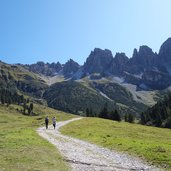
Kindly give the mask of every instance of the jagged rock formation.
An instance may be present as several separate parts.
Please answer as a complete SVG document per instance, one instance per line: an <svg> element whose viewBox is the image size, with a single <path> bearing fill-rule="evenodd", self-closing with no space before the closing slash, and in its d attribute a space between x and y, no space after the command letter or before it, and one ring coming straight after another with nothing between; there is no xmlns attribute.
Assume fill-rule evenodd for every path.
<svg viewBox="0 0 171 171"><path fill-rule="evenodd" d="M67 61L65 65L64 65L62 70L64 75L67 77L71 77L78 71L79 67L80 67L78 63L77 63L71 59L68 61Z"/></svg>
<svg viewBox="0 0 171 171"><path fill-rule="evenodd" d="M87 107L95 107L97 114L104 103L108 103L111 109L114 106L123 112L125 111L137 114L145 110L148 105L153 105L158 97L160 97L160 91L152 91L155 90L163 90L171 86L171 37L162 44L162 45L158 54L153 52L152 49L147 46L140 46L139 50L135 49L134 50L132 58L128 58L125 53L117 53L114 57L111 51L106 49L104 50L96 48L91 52L83 66L81 66L71 59L64 64L56 63L51 63L37 62L36 64L28 65L7 65L1 62L0 69L0 87L5 88L10 88L12 92L16 90L46 100L49 106L75 113L84 112ZM140 90L146 90L144 91L138 91Z"/></svg>
<svg viewBox="0 0 171 171"><path fill-rule="evenodd" d="M40 61L35 64L28 65L24 65L24 67L28 69L28 70L36 73L45 75L46 76L53 76L57 73L62 69L62 66L59 62L55 63L50 63L52 64L47 63L45 64L44 62Z"/></svg>
<svg viewBox="0 0 171 171"><path fill-rule="evenodd" d="M162 44L160 50L158 54L153 52L152 49L144 45L140 46L139 50L134 49L133 53L132 58L129 59L124 53L117 53L113 58L112 52L106 49L104 50L96 48L91 52L83 66L81 66L77 63L71 59L65 64L61 65L58 61L58 63L46 64L42 62L37 62L36 64L28 65L24 66L30 71L47 76L54 76L58 74L58 73L63 74L65 78L70 78L76 80L84 77L90 75L90 79L101 79L102 77L115 76L124 78L125 82L137 85L140 89L162 89L166 88L171 85L171 37Z"/></svg>
<svg viewBox="0 0 171 171"><path fill-rule="evenodd" d="M60 73L67 77L71 77L79 68L80 67L78 63L77 63L71 59L68 61L63 65L59 63L60 62L54 63L54 62L50 64L48 63L45 64L44 62L40 61L35 64L27 65L21 65L23 66L30 71L41 75L50 76L50 77L54 76L59 73Z"/></svg>
<svg viewBox="0 0 171 171"><path fill-rule="evenodd" d="M158 67L159 65L162 69L170 74L171 74L171 38L168 38L162 45L159 51L158 58Z"/></svg>
<svg viewBox="0 0 171 171"><path fill-rule="evenodd" d="M100 48L95 48L94 51L91 52L85 63L83 67L85 73L90 73L88 74L95 73L101 73L106 70L107 70L111 63L113 59L113 56L111 51L106 49L104 50L98 49Z"/></svg>
<svg viewBox="0 0 171 171"><path fill-rule="evenodd" d="M124 54L126 53L116 53L116 54L113 60L112 59L112 64L111 62L108 72L109 70L109 73L116 75L122 75L124 69L129 60L129 58Z"/></svg>
<svg viewBox="0 0 171 171"><path fill-rule="evenodd" d="M140 46L139 51L136 50L138 49L134 49L133 55L131 59L128 62L125 67L125 70L128 72L136 74L139 74L145 71L146 70L151 70L154 66L155 68L155 59L157 58L157 54L155 54L152 50L152 49L147 46Z"/></svg>

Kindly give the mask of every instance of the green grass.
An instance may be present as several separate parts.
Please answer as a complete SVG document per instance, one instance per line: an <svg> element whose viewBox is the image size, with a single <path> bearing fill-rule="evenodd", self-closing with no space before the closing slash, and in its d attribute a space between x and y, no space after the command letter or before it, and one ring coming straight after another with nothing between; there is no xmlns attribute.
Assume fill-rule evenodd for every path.
<svg viewBox="0 0 171 171"><path fill-rule="evenodd" d="M11 170L16 171L24 170L25 171L54 171L65 171L70 170L69 167L63 160L56 148L47 141L40 137L35 131L37 127L42 126L44 119L45 115L41 116L37 116L31 117L23 115L14 110L14 106L10 107L6 107L0 106L0 170L11 171ZM66 120L70 118L75 117L73 115L65 114L46 107L40 106L36 105L34 109L42 113L46 114L51 117L51 115L56 116L58 121L61 120Z"/></svg>
<svg viewBox="0 0 171 171"><path fill-rule="evenodd" d="M98 114L106 102L108 105L108 109L112 111L115 106L114 102L112 102L106 98L102 96L97 92L96 91L89 88L81 83L72 81L67 81L69 82L63 82L55 84L52 85L44 94L44 98L47 100L48 106L54 107L54 108L58 109L72 113L76 113L80 114L81 113L85 113L86 108L90 108L90 107L94 108L94 113Z"/></svg>
<svg viewBox="0 0 171 171"><path fill-rule="evenodd" d="M123 122L116 122L108 120L105 120L97 118L86 118L75 122L73 122L61 128L62 133L81 139L106 147L110 149L116 149L120 151L124 151L133 155L138 156L156 165L168 169L166 170L171 170L171 129L165 129L153 127L149 127L136 124L131 124Z"/></svg>

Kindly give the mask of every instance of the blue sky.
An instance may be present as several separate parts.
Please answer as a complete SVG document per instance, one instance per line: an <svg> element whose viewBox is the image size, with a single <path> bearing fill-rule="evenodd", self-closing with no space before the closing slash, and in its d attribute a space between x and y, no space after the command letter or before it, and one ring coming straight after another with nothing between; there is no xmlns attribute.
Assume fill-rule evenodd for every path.
<svg viewBox="0 0 171 171"><path fill-rule="evenodd" d="M0 60L10 63L34 63L38 61L53 62L59 62L64 63L71 58L77 62L83 64L91 51L96 47L103 49L110 49L115 56L115 52L125 52L128 57L132 57L132 52L134 48L139 48L140 45L147 45L158 52L161 44L169 37L171 37L171 24L170 20L171 16L171 0L0 0Z"/></svg>

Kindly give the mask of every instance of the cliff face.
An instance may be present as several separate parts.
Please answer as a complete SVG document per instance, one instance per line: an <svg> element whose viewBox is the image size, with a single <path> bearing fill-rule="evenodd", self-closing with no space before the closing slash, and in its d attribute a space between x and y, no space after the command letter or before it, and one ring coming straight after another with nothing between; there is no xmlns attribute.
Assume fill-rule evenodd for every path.
<svg viewBox="0 0 171 171"><path fill-rule="evenodd" d="M155 67L155 61L157 58L157 54L156 54L147 46L140 46L139 51L136 50L138 49L134 49L133 55L132 58L130 58L128 63L125 68L126 71L131 73L138 74L139 74L145 71L146 70L153 69L151 68Z"/></svg>
<svg viewBox="0 0 171 171"><path fill-rule="evenodd" d="M55 63L50 63L52 64L41 62L43 61L40 61L35 64L28 65L24 65L25 68L32 72L40 74L47 76L53 76L57 73L62 69L62 66L59 62Z"/></svg>
<svg viewBox="0 0 171 171"><path fill-rule="evenodd" d="M158 58L158 66L164 69L170 74L171 74L171 38L168 38L161 46L159 51Z"/></svg>
<svg viewBox="0 0 171 171"><path fill-rule="evenodd" d="M126 53L116 53L116 54L113 60L110 65L108 72L115 75L122 75L124 69L129 60L129 58L124 54Z"/></svg>
<svg viewBox="0 0 171 171"><path fill-rule="evenodd" d="M101 73L106 70L107 70L113 59L113 56L110 50L104 49L106 50L102 50L98 48L95 48L94 51L91 52L85 63L83 67L84 68L84 72L87 73L91 74L92 73Z"/></svg>
<svg viewBox="0 0 171 171"><path fill-rule="evenodd" d="M74 73L75 74L78 70L79 68L80 67L78 63L77 63L71 59L69 61L65 63L62 70L64 75L64 76L68 77L72 77Z"/></svg>

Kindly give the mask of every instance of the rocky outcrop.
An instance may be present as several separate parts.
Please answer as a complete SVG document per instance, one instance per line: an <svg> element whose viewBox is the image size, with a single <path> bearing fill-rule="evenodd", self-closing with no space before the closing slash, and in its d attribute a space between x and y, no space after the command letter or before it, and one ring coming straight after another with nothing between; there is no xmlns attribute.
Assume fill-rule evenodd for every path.
<svg viewBox="0 0 171 171"><path fill-rule="evenodd" d="M79 64L75 62L71 59L62 66L59 62L50 64L42 62L37 62L36 64L28 65L24 67L33 72L47 76L53 76L59 73L64 75L66 79L70 78L73 80L77 80L82 78L88 75L90 79L101 79L102 77L111 76L121 77L124 78L125 82L133 84L142 87L146 86L150 89L160 89L167 88L167 86L171 86L171 80L170 82L171 72L171 37L162 44L160 50L158 54L153 52L152 49L144 45L140 46L139 50L134 49L132 58L129 59L124 53L116 53L115 57L113 57L112 52L106 49L104 50L96 48L91 52L83 66L79 66Z"/></svg>
<svg viewBox="0 0 171 171"><path fill-rule="evenodd" d="M91 52L85 63L83 67L84 68L84 72L87 73L91 74L92 73L101 73L107 70L111 63L113 59L113 55L112 55L111 51L106 49L104 50L97 48L95 48L94 51Z"/></svg>
<svg viewBox="0 0 171 171"><path fill-rule="evenodd" d="M116 75L120 75L122 74L125 67L125 66L129 60L129 58L124 54L126 53L116 53L116 54L111 64L110 63L109 71L108 69L109 73Z"/></svg>
<svg viewBox="0 0 171 171"><path fill-rule="evenodd" d="M53 76L57 73L62 69L62 66L59 62L55 63L50 63L52 64L47 63L45 64L44 62L40 61L35 64L28 65L24 65L24 67L30 71L35 73L40 74L47 76Z"/></svg>
<svg viewBox="0 0 171 171"><path fill-rule="evenodd" d="M126 83L130 83L138 86L143 83L142 82L141 76L137 75L131 74L125 71L123 74L123 77Z"/></svg>
<svg viewBox="0 0 171 171"><path fill-rule="evenodd" d="M125 68L126 71L131 73L138 74L139 74L145 71L145 70L149 70L156 66L155 62L157 58L157 54L155 54L152 50L152 49L147 46L140 46L139 51L136 50L138 49L134 49L133 55L131 59L129 61L126 67Z"/></svg>
<svg viewBox="0 0 171 171"><path fill-rule="evenodd" d="M166 88L170 86L171 84L171 76L165 73L158 71L145 71L143 75L142 76L142 82L146 85L152 89L156 89L161 90Z"/></svg>
<svg viewBox="0 0 171 171"><path fill-rule="evenodd" d="M65 77L71 77L77 72L80 67L79 64L71 59L65 63L63 67L63 73Z"/></svg>
<svg viewBox="0 0 171 171"><path fill-rule="evenodd" d="M168 38L161 46L159 51L158 60L158 66L164 69L164 67L166 72L168 72L171 76L171 38Z"/></svg>

